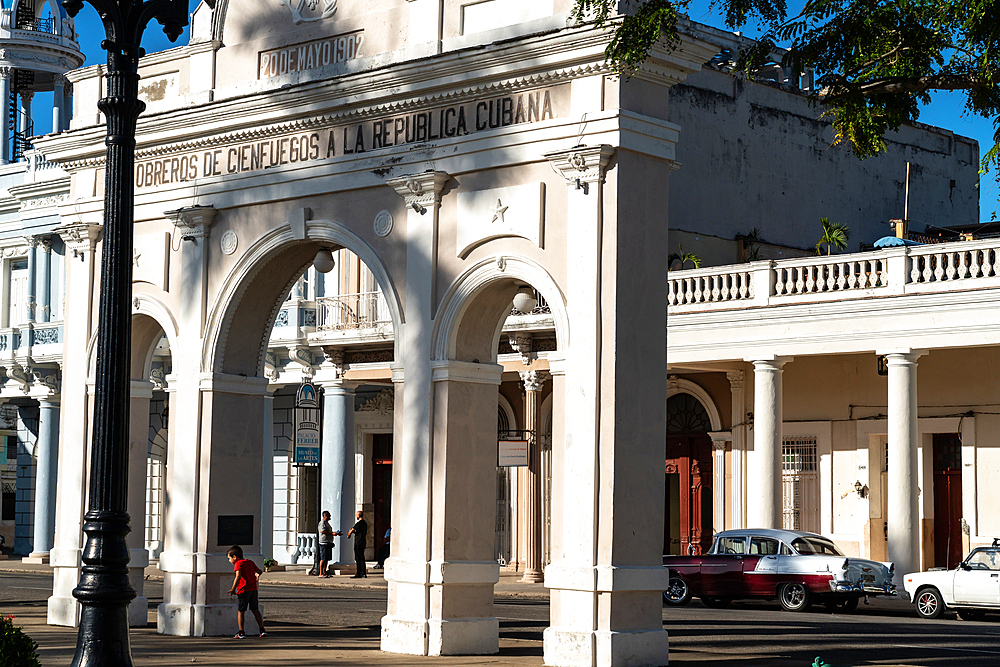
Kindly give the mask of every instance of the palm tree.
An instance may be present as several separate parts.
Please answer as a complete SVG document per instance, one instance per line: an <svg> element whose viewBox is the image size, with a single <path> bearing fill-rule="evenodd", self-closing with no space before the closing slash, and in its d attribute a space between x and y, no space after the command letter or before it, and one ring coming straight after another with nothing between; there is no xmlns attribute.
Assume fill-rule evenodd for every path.
<svg viewBox="0 0 1000 667"><path fill-rule="evenodd" d="M683 270L686 263L690 261L693 265L693 268L700 268L701 264L700 258L696 255L692 253L685 253L680 245L679 247L679 252L670 253L668 256L668 271L672 267L675 261L680 262L680 266L679 269Z"/></svg>
<svg viewBox="0 0 1000 667"><path fill-rule="evenodd" d="M816 242L816 249L817 255L822 255L821 246L826 244L827 254L831 255L834 250L840 251L847 248L847 242L850 236L850 231L847 225L836 223L830 223L829 218L821 218L821 222L823 230L823 236Z"/></svg>

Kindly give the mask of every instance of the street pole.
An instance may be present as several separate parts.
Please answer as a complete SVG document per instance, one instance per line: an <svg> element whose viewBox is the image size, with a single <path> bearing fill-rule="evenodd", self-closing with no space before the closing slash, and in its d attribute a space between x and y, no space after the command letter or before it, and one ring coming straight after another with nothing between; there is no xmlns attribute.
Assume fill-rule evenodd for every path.
<svg viewBox="0 0 1000 667"><path fill-rule="evenodd" d="M101 45L107 52L107 95L97 103L106 119L106 167L100 305L97 339L96 382L88 509L83 518L85 541L81 579L73 594L82 606L74 666L115 667L132 665L128 624L128 605L135 595L128 579L129 552L125 537L130 531L126 502L127 493L131 344L131 297L134 206L133 184L135 137L138 116L146 107L138 98L138 60L143 53L139 43L147 23L155 17L170 40L175 41L188 21L187 0L150 0L146 2L126 0L86 0L96 8L104 24L107 39ZM83 8L83 0L64 0L63 7L73 17Z"/></svg>

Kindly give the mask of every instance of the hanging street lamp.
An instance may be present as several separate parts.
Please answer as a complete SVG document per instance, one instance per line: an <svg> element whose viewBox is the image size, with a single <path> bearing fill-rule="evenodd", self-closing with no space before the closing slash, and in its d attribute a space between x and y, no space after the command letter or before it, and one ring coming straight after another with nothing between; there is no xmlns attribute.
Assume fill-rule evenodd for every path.
<svg viewBox="0 0 1000 667"><path fill-rule="evenodd" d="M188 22L187 0L86 0L95 7L104 25L107 39L101 45L107 52L107 95L97 103L106 120L106 168L100 302L97 342L96 381L88 508L83 521L85 540L81 578L72 595L82 604L74 666L130 667L132 663L128 624L128 604L136 595L128 580L129 551L125 540L130 528L126 509L130 388L132 255L133 251L135 136L138 116L146 107L138 98L138 68L141 37L149 21L156 18L171 42L177 39ZM63 7L73 17L83 8L83 0L63 0Z"/></svg>

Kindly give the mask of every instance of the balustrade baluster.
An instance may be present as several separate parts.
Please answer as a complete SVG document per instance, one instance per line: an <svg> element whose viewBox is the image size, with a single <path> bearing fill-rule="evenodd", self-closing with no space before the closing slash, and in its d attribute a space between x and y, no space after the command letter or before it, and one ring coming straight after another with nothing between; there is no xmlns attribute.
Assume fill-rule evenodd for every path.
<svg viewBox="0 0 1000 667"><path fill-rule="evenodd" d="M720 301L721 290L719 284L723 280L723 276L711 276L711 301L716 302Z"/></svg>
<svg viewBox="0 0 1000 667"><path fill-rule="evenodd" d="M964 251L956 253L957 263L957 273L958 279L964 279L969 273L969 257L970 253Z"/></svg>
<svg viewBox="0 0 1000 667"><path fill-rule="evenodd" d="M945 276L947 280L952 280L955 278L957 271L957 263L960 263L959 253L948 252L944 254L946 263L945 270Z"/></svg>
<svg viewBox="0 0 1000 667"><path fill-rule="evenodd" d="M934 256L929 254L922 257L923 263L922 278L922 282L927 283L931 283L934 275Z"/></svg>
<svg viewBox="0 0 1000 667"><path fill-rule="evenodd" d="M941 281L944 275L945 271L944 267L945 257L944 253L935 253L933 257L935 266L934 269L933 274L935 281Z"/></svg>
<svg viewBox="0 0 1000 667"><path fill-rule="evenodd" d="M792 270L796 272L796 279L794 283L794 294L801 294L804 292L805 282L804 274L806 270L806 267L796 267Z"/></svg>

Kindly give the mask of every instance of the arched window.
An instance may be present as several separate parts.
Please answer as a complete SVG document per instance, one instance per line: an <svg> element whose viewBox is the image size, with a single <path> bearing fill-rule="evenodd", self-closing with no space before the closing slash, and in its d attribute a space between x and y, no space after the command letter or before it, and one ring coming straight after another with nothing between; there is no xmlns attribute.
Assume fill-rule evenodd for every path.
<svg viewBox="0 0 1000 667"><path fill-rule="evenodd" d="M706 433L712 430L710 418L704 406L692 394L682 393L677 393L667 399L667 433L673 434L692 433Z"/></svg>

